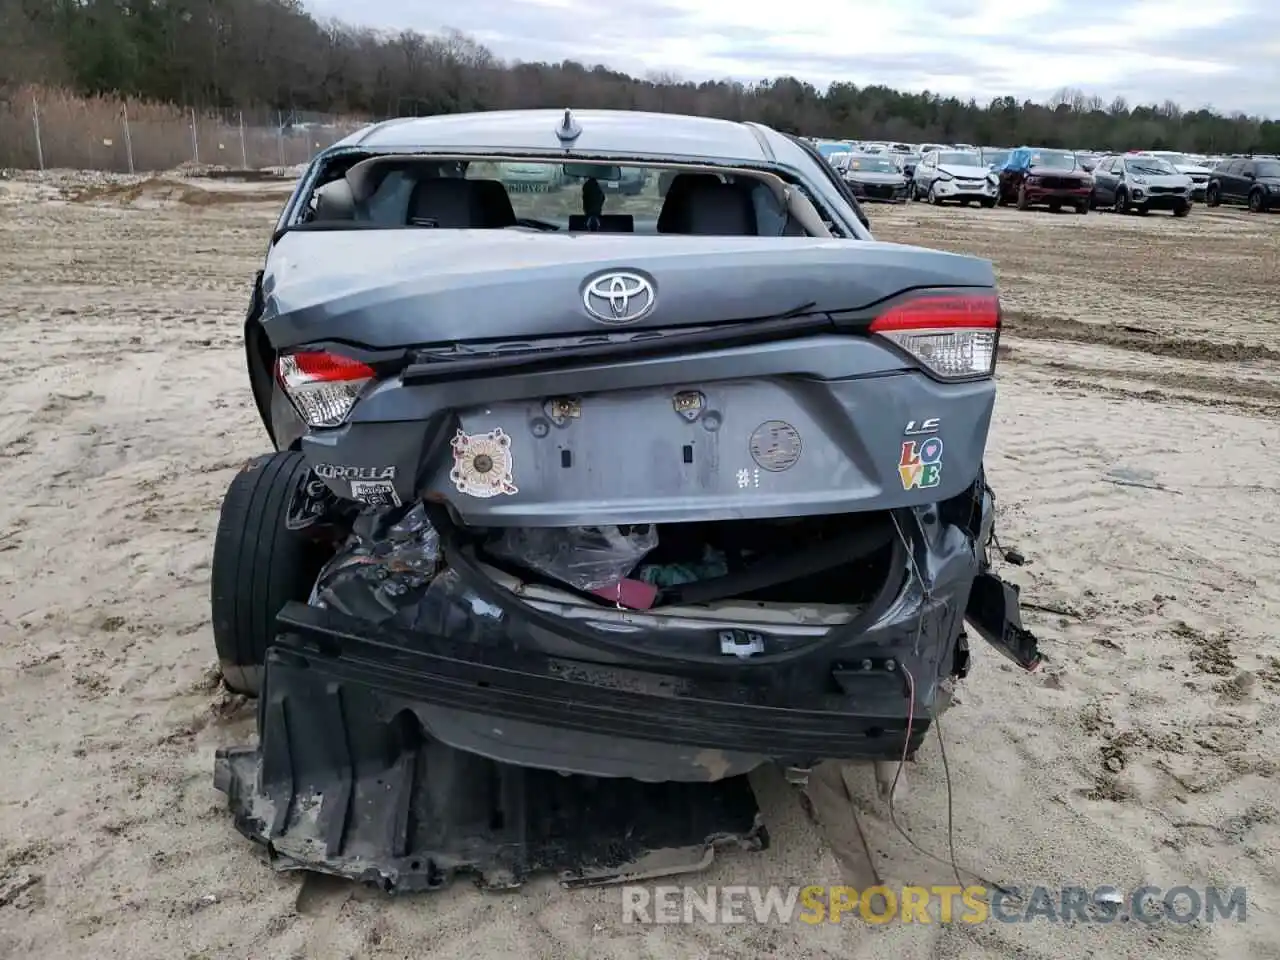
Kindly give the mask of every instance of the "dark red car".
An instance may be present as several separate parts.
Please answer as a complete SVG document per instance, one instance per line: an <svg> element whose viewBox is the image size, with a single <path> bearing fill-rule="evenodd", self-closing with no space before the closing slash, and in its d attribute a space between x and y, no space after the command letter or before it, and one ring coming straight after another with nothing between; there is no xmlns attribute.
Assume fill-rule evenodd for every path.
<svg viewBox="0 0 1280 960"><path fill-rule="evenodd" d="M1020 210L1036 206L1048 206L1051 211L1057 212L1065 206L1072 206L1080 215L1088 212L1094 183L1092 177L1080 167L1075 154L1071 151L1028 147L1013 149L999 170L999 203L1004 204L1014 203Z"/></svg>

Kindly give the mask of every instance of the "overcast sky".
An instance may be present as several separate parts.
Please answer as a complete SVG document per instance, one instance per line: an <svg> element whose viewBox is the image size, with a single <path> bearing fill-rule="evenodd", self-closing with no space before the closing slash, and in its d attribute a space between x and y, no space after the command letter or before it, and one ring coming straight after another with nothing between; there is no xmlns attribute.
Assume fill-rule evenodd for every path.
<svg viewBox="0 0 1280 960"><path fill-rule="evenodd" d="M1043 100L1062 87L1076 87L1109 100L1118 95L1140 103L1171 99L1188 108L1207 106L1280 117L1280 0L818 0L611 0L367 0L354 6L345 0L308 0L314 13L381 28L411 28L430 33L450 26L471 35L504 59L596 62L639 75L655 71L672 72L685 79L730 78L747 81L789 74L824 87L833 80L976 97L980 102L1004 94Z"/></svg>

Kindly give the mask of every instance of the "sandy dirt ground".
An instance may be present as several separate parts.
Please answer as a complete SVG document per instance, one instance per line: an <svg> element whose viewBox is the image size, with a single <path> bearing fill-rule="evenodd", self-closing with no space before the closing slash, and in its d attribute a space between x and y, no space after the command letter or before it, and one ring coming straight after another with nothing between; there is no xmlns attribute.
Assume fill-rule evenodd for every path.
<svg viewBox="0 0 1280 960"><path fill-rule="evenodd" d="M955 855L966 882L1022 886L1246 886L1247 922L894 924L624 926L617 889L570 892L545 879L507 895L482 894L463 881L437 894L394 899L345 885L275 873L234 829L211 780L213 749L252 737L253 708L218 688L208 616L208 573L218 502L233 471L267 445L247 392L239 335L250 283L282 194L269 184L150 183L122 190L99 176L83 199L84 175L0 181L0 648L0 958L307 958L690 958L1259 958L1280 956L1279 740L1280 500L1276 475L1280 392L1280 218L1196 209L1188 220L932 208L872 209L879 237L979 254L996 262L1009 315L989 467L999 498L1001 541L1027 560L1004 571L1019 584L1049 663L1039 675L1024 675L977 642L974 669L941 726L953 799ZM919 850L897 833L865 770L822 769L809 786L810 803L770 772L754 782L775 843L766 853L726 855L694 882L711 884L950 883L944 756L932 736L913 768L896 816Z"/></svg>

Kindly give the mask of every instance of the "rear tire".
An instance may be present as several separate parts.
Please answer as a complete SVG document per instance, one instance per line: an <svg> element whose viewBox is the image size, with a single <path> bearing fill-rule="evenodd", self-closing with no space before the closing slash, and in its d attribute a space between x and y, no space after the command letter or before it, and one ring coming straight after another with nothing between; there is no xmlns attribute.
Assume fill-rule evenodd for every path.
<svg viewBox="0 0 1280 960"><path fill-rule="evenodd" d="M211 613L215 645L223 677L229 689L255 697L260 689L266 652L276 636L275 618L287 601L307 601L322 566L333 550L308 537L306 531L290 530L285 523L294 493L310 469L299 452L285 451L254 458L232 479L222 503L215 536L211 575Z"/></svg>

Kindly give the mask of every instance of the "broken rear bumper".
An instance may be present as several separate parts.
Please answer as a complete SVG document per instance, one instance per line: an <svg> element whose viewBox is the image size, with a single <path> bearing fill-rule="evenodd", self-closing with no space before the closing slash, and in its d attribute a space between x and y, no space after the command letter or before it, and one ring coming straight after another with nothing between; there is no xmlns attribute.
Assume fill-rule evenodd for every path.
<svg viewBox="0 0 1280 960"><path fill-rule="evenodd" d="M385 625L302 604L289 604L280 615L281 636L268 653L263 691L264 719L276 710L283 716L328 704L348 736L392 736L391 727L409 721L425 736L453 748L501 762L577 774L654 781L714 781L745 773L767 761L804 767L823 759L891 760L913 755L927 732L931 714L941 707L939 681L967 673L968 649L954 600L919 605L913 622L884 621L885 632L867 631L864 644L795 662L728 670L660 661L628 665L572 659L527 645L499 646ZM985 572L972 581L963 615L981 635L1023 668L1034 669L1040 663L1035 638L1021 626L1016 588ZM264 750L287 749L264 735ZM307 725L324 730L319 719Z"/></svg>
<svg viewBox="0 0 1280 960"><path fill-rule="evenodd" d="M427 735L462 750L505 762L600 776L623 776L641 780L716 780L747 772L768 760L804 766L820 759L893 759L903 756L908 727L907 686L901 674L881 655L831 669L826 693L806 681L797 693L797 679L787 670L704 677L564 659L530 649L504 650L376 625L331 611L292 603L280 615L283 634L268 656L263 699L267 710L293 711L297 704L340 698L346 727L384 726L399 716L411 717ZM912 718L908 755L914 753L930 725L923 709Z"/></svg>
<svg viewBox="0 0 1280 960"><path fill-rule="evenodd" d="M293 603L280 614L285 634L269 652L258 718L260 746L220 749L215 763L215 786L226 795L239 832L265 846L277 869L307 869L374 884L390 892L438 889L463 872L490 888L518 887L533 872L555 872L567 886L642 879L703 869L721 847L759 850L769 843L749 785L735 770L754 754L778 757L883 757L901 750L909 735L905 718L887 719L872 704L903 713L906 694L889 675L860 674L880 695L831 698L789 709L772 702L767 688L725 681L689 680L602 667L581 674L544 654L504 651L379 628L334 612ZM430 732L439 711L465 716L495 737L541 733L543 749L571 754L598 738L616 755L647 751L662 770L679 754L714 783L648 782L578 776L507 764L443 743ZM1040 663L1034 637L1018 621L1017 590L985 572L974 583L966 613L973 626L1018 664L1031 669ZM909 752L923 739L928 721L912 718ZM956 673L967 671L967 645L958 637Z"/></svg>

